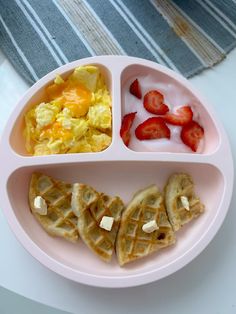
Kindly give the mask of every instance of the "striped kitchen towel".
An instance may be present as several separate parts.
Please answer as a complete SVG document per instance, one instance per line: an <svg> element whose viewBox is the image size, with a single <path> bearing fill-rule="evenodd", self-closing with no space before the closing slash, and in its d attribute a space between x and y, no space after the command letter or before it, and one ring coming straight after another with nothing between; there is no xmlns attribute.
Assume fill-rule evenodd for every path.
<svg viewBox="0 0 236 314"><path fill-rule="evenodd" d="M149 59L165 65L189 77L221 61L232 48L236 46L236 0L94 0L0 0L0 39L1 49L10 60L21 75L31 84L50 71L67 62L94 55L129 55Z"/></svg>

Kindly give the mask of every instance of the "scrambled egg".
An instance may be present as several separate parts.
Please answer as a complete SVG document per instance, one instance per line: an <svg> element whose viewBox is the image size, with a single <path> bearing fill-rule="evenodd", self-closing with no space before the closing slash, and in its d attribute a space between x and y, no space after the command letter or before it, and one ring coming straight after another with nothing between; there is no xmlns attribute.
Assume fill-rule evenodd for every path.
<svg viewBox="0 0 236 314"><path fill-rule="evenodd" d="M53 84L48 86L46 90L47 99L43 102L35 106L25 114L25 128L24 133L26 140L26 148L29 153L33 155L42 155L66 153L93 152L98 152L107 148L111 142L112 117L111 106L111 98L103 77L100 72L98 67L94 66L79 66L65 81L61 76L57 75Z"/></svg>

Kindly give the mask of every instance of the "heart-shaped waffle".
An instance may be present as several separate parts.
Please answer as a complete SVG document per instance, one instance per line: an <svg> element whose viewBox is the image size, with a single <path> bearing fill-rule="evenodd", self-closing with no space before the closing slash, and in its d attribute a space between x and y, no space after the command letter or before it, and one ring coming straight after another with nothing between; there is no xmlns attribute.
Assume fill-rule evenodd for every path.
<svg viewBox="0 0 236 314"><path fill-rule="evenodd" d="M168 215L170 222L172 226L175 231L179 230L183 225L189 222L194 218L198 217L204 210L204 206L201 202L199 198L195 194L193 181L190 175L185 173L175 173L169 177L168 181L165 187L165 202Z"/></svg>
<svg viewBox="0 0 236 314"><path fill-rule="evenodd" d="M74 212L78 217L78 227L81 238L90 249L102 259L107 262L111 261L112 254L114 250L115 242L120 222L121 213L124 207L122 200L118 196L114 197L111 197L102 193L99 193L89 186L88 185L76 183L73 187L72 207ZM114 222L110 231L104 229L100 227L101 220L105 216L114 218Z"/></svg>
<svg viewBox="0 0 236 314"><path fill-rule="evenodd" d="M117 238L116 249L119 263L121 266L127 263L150 254L163 248L175 243L175 236L172 228L168 220L165 208L163 202L163 197L156 185L152 185L136 193L131 201L123 212L120 227ZM156 223L158 229L150 233L143 232L143 225L154 220Z"/></svg>
<svg viewBox="0 0 236 314"><path fill-rule="evenodd" d="M33 173L31 179L29 193L29 201L31 210L33 214L38 221L42 226L50 235L62 237L70 241L75 242L77 241L79 236L77 228L77 218L74 214L72 210L71 205L72 185L62 181L56 180L49 176L39 173ZM43 215L38 213L37 209L35 207L34 201L37 196L41 196L47 204L47 213Z"/></svg>

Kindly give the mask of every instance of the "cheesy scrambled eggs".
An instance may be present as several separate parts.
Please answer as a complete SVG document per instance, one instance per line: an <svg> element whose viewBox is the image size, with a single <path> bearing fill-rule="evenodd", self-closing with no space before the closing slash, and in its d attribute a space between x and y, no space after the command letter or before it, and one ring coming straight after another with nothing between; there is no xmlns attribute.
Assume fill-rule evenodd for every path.
<svg viewBox="0 0 236 314"><path fill-rule="evenodd" d="M98 67L94 66L79 66L65 81L59 75L55 78L54 83L46 88L46 93L47 97L45 101L35 106L25 114L25 128L24 133L26 140L26 148L29 153L33 155L42 155L68 153L95 152L102 151L110 145L111 141L112 118L111 109L111 98L103 77L100 72Z"/></svg>

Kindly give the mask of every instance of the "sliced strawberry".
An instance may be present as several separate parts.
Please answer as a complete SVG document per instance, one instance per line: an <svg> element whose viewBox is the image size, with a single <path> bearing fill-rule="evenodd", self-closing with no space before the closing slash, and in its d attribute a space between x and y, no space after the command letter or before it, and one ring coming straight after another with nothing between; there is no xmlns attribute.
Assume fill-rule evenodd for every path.
<svg viewBox="0 0 236 314"><path fill-rule="evenodd" d="M170 138L170 130L163 119L160 117L152 117L148 119L147 119L136 128L135 133L136 137L140 140L154 139L165 138Z"/></svg>
<svg viewBox="0 0 236 314"><path fill-rule="evenodd" d="M130 86L130 90L129 88L130 93L139 99L140 99L142 98L142 94L140 85L138 79L135 79L131 85Z"/></svg>
<svg viewBox="0 0 236 314"><path fill-rule="evenodd" d="M204 129L195 121L193 120L188 123L188 124L183 126L182 129L181 134L181 138L184 143L185 144L191 148L194 152L196 152L200 141L203 138L204 134Z"/></svg>
<svg viewBox="0 0 236 314"><path fill-rule="evenodd" d="M163 95L161 93L156 90L152 90L145 94L143 103L144 107L148 112L159 115L164 115L167 111L168 113L169 109L168 106L163 103L164 99Z"/></svg>
<svg viewBox="0 0 236 314"><path fill-rule="evenodd" d="M176 114L172 113L167 113L163 118L166 122L175 125L182 126L187 124L191 121L193 117L193 113L191 107L189 106L185 106L181 107L176 110Z"/></svg>
<svg viewBox="0 0 236 314"><path fill-rule="evenodd" d="M124 144L127 146L129 145L131 134L130 135L130 130L132 126L135 116L137 112L133 112L128 114L127 114L123 117L122 122L121 128L120 131L120 135L123 140Z"/></svg>

